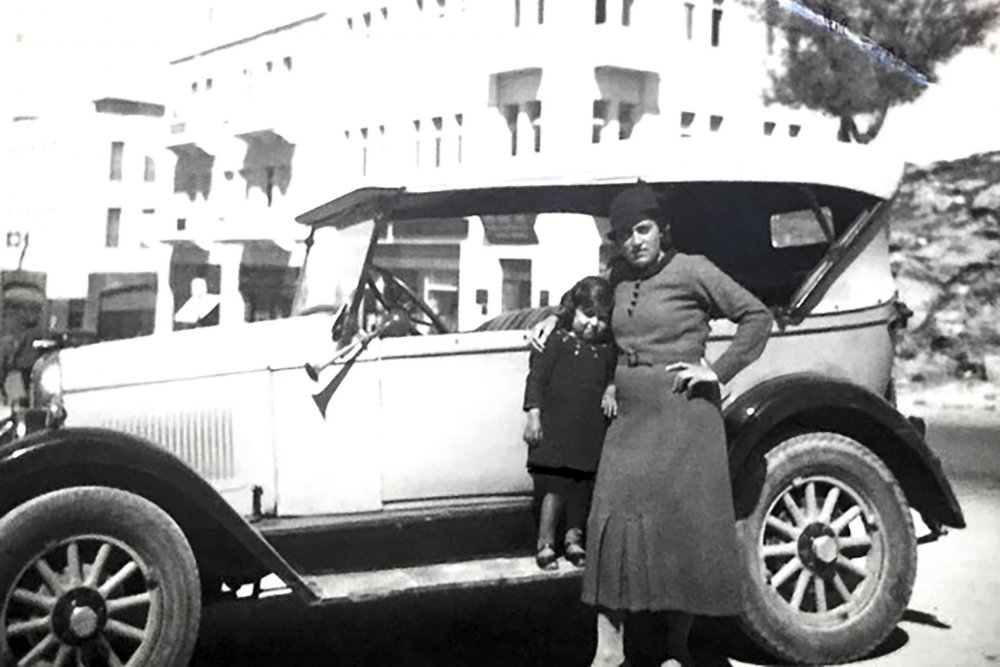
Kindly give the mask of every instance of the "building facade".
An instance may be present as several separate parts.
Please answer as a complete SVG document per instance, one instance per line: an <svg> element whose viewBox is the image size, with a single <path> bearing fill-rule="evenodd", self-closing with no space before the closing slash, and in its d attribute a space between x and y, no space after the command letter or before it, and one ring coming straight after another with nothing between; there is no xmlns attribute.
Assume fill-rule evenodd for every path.
<svg viewBox="0 0 1000 667"><path fill-rule="evenodd" d="M190 25L200 44L172 61L160 105L108 97L64 118L23 119L16 122L10 162L17 166L15 196L8 200L2 264L9 305L45 294L45 318L57 329L84 329L103 339L159 332L208 323L224 325L288 316L304 253L305 230L294 216L361 185L398 185L472 177L487 180L518 172L553 173L601 159L617 146L639 147L669 160L678 141L737 141L748 136L773 141L833 141L835 124L815 114L768 106L763 101L769 70L780 58L781 41L744 4L729 0L359 0L299 2L251 14L239 2L218 0L200 9ZM506 311L554 302L579 276L598 272L608 256L599 221L581 216L537 215L434 221L390 227L377 256L462 331Z"/></svg>
<svg viewBox="0 0 1000 667"><path fill-rule="evenodd" d="M3 334L15 334L33 322L58 331L85 330L106 339L153 333L160 286L166 275L166 258L156 237L156 221L167 192L169 155L162 142L164 106L152 103L116 98L107 98L51 116L18 118L12 123L6 158L10 170L2 230L0 324Z"/></svg>

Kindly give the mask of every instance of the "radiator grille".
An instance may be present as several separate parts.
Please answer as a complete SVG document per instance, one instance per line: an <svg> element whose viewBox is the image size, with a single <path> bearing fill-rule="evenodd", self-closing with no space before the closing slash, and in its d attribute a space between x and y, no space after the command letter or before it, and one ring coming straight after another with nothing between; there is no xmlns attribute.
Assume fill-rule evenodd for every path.
<svg viewBox="0 0 1000 667"><path fill-rule="evenodd" d="M236 474L232 416L228 410L208 411L176 412L160 414L136 414L123 417L106 419L102 425L107 428L126 432L145 438L162 447L184 461L207 480L223 480L235 478Z"/></svg>

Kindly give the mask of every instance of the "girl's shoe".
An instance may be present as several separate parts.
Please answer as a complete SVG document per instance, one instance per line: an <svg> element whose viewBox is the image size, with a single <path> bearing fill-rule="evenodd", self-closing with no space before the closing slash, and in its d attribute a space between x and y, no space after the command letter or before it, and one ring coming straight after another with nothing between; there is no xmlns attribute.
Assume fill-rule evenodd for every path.
<svg viewBox="0 0 1000 667"><path fill-rule="evenodd" d="M540 569L549 571L558 569L557 554L551 545L542 545L538 550L536 554L536 563Z"/></svg>
<svg viewBox="0 0 1000 667"><path fill-rule="evenodd" d="M582 545L577 542L566 542L564 551L566 559L572 564L577 567L582 567L585 565L586 557L586 552Z"/></svg>

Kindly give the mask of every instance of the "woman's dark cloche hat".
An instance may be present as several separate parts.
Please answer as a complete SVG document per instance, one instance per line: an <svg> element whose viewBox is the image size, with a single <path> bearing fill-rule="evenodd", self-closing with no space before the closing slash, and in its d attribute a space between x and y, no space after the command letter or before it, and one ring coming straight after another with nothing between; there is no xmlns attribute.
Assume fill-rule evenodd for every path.
<svg viewBox="0 0 1000 667"><path fill-rule="evenodd" d="M658 218L661 213L661 202L656 192L648 185L641 183L626 189L620 193L612 200L609 211L609 218L611 229L607 234L608 238L614 240L618 233L630 230L636 224L645 219Z"/></svg>

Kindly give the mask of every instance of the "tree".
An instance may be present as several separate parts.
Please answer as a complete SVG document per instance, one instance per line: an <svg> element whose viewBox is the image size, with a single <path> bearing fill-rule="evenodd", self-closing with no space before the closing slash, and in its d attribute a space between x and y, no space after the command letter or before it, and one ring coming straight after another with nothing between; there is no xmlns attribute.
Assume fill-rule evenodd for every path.
<svg viewBox="0 0 1000 667"><path fill-rule="evenodd" d="M838 140L868 143L879 133L890 107L915 100L936 78L936 67L966 47L981 43L1000 15L1000 0L765 0L761 10L769 26L782 29L787 37L789 47L784 51L782 72L772 73L772 89L767 96L769 101L826 112L840 119ZM866 130L860 131L856 120L859 115L871 115L871 121Z"/></svg>

